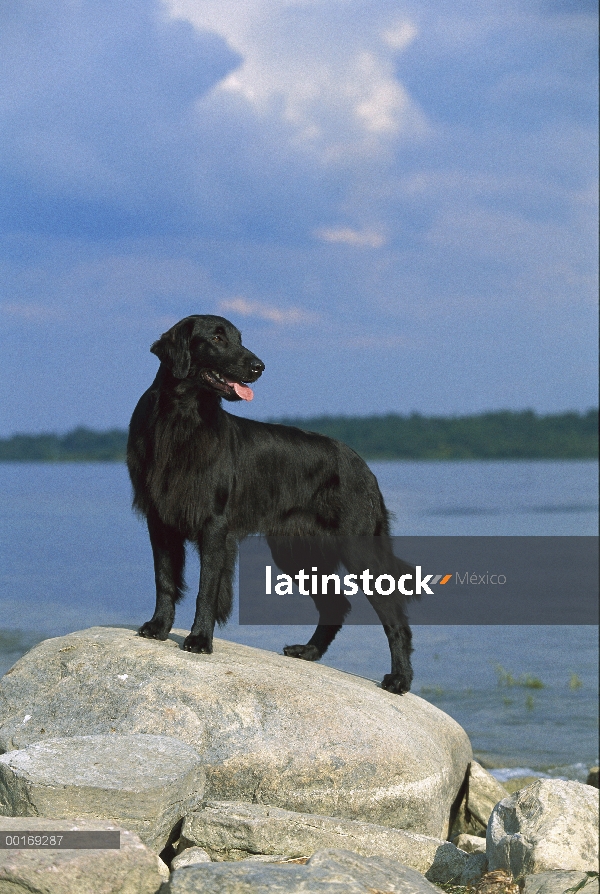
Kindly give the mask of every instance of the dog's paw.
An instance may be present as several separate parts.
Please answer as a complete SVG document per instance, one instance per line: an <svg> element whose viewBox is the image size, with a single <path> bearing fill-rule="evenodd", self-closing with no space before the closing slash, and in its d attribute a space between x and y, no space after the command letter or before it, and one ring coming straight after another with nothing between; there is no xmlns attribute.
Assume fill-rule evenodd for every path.
<svg viewBox="0 0 600 894"><path fill-rule="evenodd" d="M405 679L401 674L386 674L383 679L381 684L381 688L393 693L400 695L407 693L410 689L410 682Z"/></svg>
<svg viewBox="0 0 600 894"><path fill-rule="evenodd" d="M284 655L309 661L316 661L321 658L321 654L316 646L308 644L304 645L299 645L285 646L283 650Z"/></svg>
<svg viewBox="0 0 600 894"><path fill-rule="evenodd" d="M154 621L150 621L143 624L138 631L138 635L142 637L155 639L163 641L167 639L170 631L163 626Z"/></svg>
<svg viewBox="0 0 600 894"><path fill-rule="evenodd" d="M185 639L182 645L182 649L189 652L201 654L212 654L213 650L212 642L205 636L200 634L200 635L189 634Z"/></svg>

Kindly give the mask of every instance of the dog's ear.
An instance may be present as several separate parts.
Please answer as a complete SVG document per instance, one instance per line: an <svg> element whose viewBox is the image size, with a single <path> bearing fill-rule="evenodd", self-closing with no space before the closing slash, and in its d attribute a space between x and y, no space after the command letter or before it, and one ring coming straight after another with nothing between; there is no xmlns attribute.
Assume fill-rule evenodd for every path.
<svg viewBox="0 0 600 894"><path fill-rule="evenodd" d="M188 375L191 363L190 342L194 327L194 319L186 318L178 323L162 335L160 339L153 344L150 349L171 372L175 378L183 379Z"/></svg>

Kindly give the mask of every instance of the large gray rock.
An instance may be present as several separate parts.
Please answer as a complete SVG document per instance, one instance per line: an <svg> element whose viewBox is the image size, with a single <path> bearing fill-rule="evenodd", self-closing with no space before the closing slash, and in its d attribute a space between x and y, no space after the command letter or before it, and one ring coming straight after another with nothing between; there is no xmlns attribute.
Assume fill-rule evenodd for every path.
<svg viewBox="0 0 600 894"><path fill-rule="evenodd" d="M461 878L470 857L449 842L389 827L344 819L298 813L262 805L237 802L208 802L204 809L191 814L184 821L181 837L183 842L199 846L206 850L214 861L237 861L254 854L286 855L290 857L307 857L324 848L346 849L366 857L385 857L404 864L427 876L430 881L444 883Z"/></svg>
<svg viewBox="0 0 600 894"><path fill-rule="evenodd" d="M0 894L156 894L162 883L157 856L145 846L134 833L120 829L120 849L4 849L0 849ZM106 831L118 829L116 825L106 821L62 820L34 817L18 818L2 817L0 824L3 831L16 835L29 832Z"/></svg>
<svg viewBox="0 0 600 894"><path fill-rule="evenodd" d="M155 733L176 737L198 750L207 769L207 797L226 800L249 800L304 812L359 819L443 838L447 837L450 808L461 786L472 755L467 735L455 721L427 702L411 694L399 697L378 688L375 683L320 665L218 640L211 656L186 653L179 648L185 633L177 631L164 643L142 638L127 629L94 628L40 643L17 663L0 682L0 749L11 750L52 737L108 733Z"/></svg>
<svg viewBox="0 0 600 894"><path fill-rule="evenodd" d="M516 792L496 805L492 813L487 832L487 854L490 870L503 869L510 871L515 878L557 869L591 871L598 871L598 846L599 792L592 787L575 782L552 779L539 779L531 785Z"/></svg>
<svg viewBox="0 0 600 894"><path fill-rule="evenodd" d="M145 844L159 852L165 847L173 829L186 814L201 805L206 776L199 757L190 746L173 738L139 734L122 736L114 734L52 739L0 755L0 814L7 816L41 816L59 818L81 817L107 819L138 834Z"/></svg>
<svg viewBox="0 0 600 894"><path fill-rule="evenodd" d="M312 856L305 865L271 864L252 862L209 864L177 870L171 876L170 888L171 894L272 894L436 894L440 891L414 870L393 861L381 858L366 858L344 850L322 850Z"/></svg>
<svg viewBox="0 0 600 894"><path fill-rule="evenodd" d="M458 834L465 834L485 836L488 822L494 807L498 802L508 796L508 791L486 770L478 762L473 760L468 771L466 790L460 808L452 826L451 835L453 839Z"/></svg>

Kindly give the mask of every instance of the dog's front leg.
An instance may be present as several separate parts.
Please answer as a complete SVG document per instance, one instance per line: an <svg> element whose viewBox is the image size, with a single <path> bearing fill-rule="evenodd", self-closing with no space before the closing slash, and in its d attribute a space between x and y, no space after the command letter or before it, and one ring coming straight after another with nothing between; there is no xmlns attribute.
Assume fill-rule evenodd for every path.
<svg viewBox="0 0 600 894"><path fill-rule="evenodd" d="M156 514L148 514L147 521L153 554L156 590L156 608L151 620L142 625L138 632L141 637L166 640L174 622L176 602L182 597L184 588L183 574L185 561L185 546L183 537L175 530L164 525Z"/></svg>
<svg viewBox="0 0 600 894"><path fill-rule="evenodd" d="M213 634L216 621L225 622L230 610L232 599L232 578L237 550L237 542L233 536L229 534L224 519L210 519L205 525L198 543L201 565L199 590L197 600L195 617L191 631L184 641L183 649L190 652L211 654L213 650Z"/></svg>

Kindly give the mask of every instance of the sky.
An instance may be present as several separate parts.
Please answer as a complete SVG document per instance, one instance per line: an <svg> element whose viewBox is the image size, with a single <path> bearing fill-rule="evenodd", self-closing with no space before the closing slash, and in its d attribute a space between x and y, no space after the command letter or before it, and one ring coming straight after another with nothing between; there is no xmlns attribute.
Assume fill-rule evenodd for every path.
<svg viewBox="0 0 600 894"><path fill-rule="evenodd" d="M226 408L256 418L412 413L451 415L530 408L542 414L597 406L597 8L587 0L137 0L29 0L0 6L0 437L17 432L67 431L80 424L99 429L125 427L137 400L154 378L158 361L148 350L161 333L188 314L222 314L241 329L244 343L267 365L251 403Z"/></svg>

